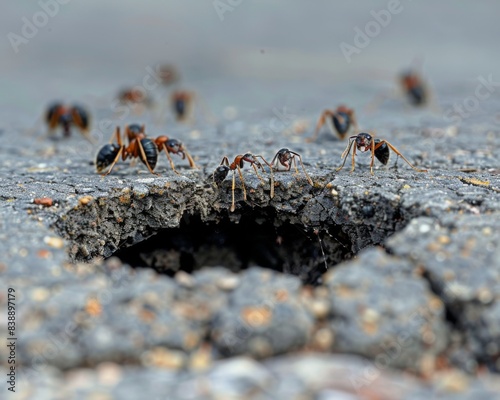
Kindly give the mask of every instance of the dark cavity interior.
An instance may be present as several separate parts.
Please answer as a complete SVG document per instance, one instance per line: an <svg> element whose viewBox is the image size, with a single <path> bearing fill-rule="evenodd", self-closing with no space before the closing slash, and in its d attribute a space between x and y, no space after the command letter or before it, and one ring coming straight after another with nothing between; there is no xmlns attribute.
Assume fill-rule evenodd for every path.
<svg viewBox="0 0 500 400"><path fill-rule="evenodd" d="M238 223L231 221L228 216L222 216L218 222L204 223L198 215L187 215L183 217L179 228L164 229L148 239L129 247L118 250L114 255L134 267L147 267L171 276L181 270L190 273L203 267L212 266L223 266L235 272L253 266L258 266L298 276L306 283L316 284L321 282L321 276L330 268L341 261L352 256L350 243L347 237L339 228L334 226L319 231L307 230L301 225L291 223L285 218L280 218L273 209L261 209L245 213Z"/></svg>

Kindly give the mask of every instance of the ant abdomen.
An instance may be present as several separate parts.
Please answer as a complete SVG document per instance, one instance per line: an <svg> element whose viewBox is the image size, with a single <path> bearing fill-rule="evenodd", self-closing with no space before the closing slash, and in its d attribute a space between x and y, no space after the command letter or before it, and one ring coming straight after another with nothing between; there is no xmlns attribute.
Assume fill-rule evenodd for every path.
<svg viewBox="0 0 500 400"><path fill-rule="evenodd" d="M151 140L147 138L145 138L140 140L140 142L144 150L145 156L146 156L146 160L144 160L142 156L140 158L143 163L150 166L153 171L157 163L158 155L158 150L156 144Z"/></svg>

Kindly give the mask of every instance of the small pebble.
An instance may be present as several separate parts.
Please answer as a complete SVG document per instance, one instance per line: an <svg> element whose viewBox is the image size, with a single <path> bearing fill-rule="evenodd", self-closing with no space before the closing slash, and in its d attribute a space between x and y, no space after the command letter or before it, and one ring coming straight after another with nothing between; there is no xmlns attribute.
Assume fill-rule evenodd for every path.
<svg viewBox="0 0 500 400"><path fill-rule="evenodd" d="M58 249L60 249L64 247L64 240L58 237L51 237L47 236L45 237L44 238L44 243L51 247Z"/></svg>
<svg viewBox="0 0 500 400"><path fill-rule="evenodd" d="M49 207L53 205L53 201L52 199L47 197L42 197L44 198L36 198L33 200L34 204L41 205L47 207Z"/></svg>

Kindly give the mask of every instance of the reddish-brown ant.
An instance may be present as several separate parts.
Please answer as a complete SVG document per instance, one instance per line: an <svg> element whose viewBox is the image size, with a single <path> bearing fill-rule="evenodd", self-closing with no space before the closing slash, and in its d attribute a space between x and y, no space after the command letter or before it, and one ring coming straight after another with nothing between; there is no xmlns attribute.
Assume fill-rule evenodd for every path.
<svg viewBox="0 0 500 400"><path fill-rule="evenodd" d="M154 141L154 142L160 151L163 149L169 161L171 168L176 174L180 174L176 169L173 161L169 153L181 155L182 159L188 158L187 159L191 168L198 168L195 163L194 160L182 143L176 139L171 139L166 136L158 136Z"/></svg>
<svg viewBox="0 0 500 400"><path fill-rule="evenodd" d="M402 73L400 77L400 84L410 103L415 106L421 106L425 105L428 101L429 95L428 90L426 86L421 78L419 74L412 70L409 70Z"/></svg>
<svg viewBox="0 0 500 400"><path fill-rule="evenodd" d="M218 186L227 176L230 170L233 172L232 181L232 204L230 210L233 213L235 209L235 198L234 194L236 185L235 182L235 172L237 169L241 181L243 192L243 197L245 201L247 199L246 190L243 175L241 171L245 162L249 163L253 168L257 176L262 183L264 181L258 172L259 169L264 172L264 167L259 159L270 168L270 173L271 177L270 184L270 197L274 198L274 178L272 166L260 155L254 155L250 153L247 153L242 155L237 155L232 163L229 163L228 157L224 156L221 162L212 175L213 180Z"/></svg>
<svg viewBox="0 0 500 400"><path fill-rule="evenodd" d="M319 119L317 123L316 128L314 134L311 138L306 139L307 142L312 142L316 140L318 136L320 130L327 121L328 118L330 118L333 126L332 133L335 130L340 138L343 140L352 126L356 130L358 130L357 120L356 119L354 110L342 105L333 110L324 110Z"/></svg>
<svg viewBox="0 0 500 400"><path fill-rule="evenodd" d="M173 65L169 64L165 64L159 67L158 76L161 81L163 85L167 86L176 82L180 80L180 76L177 70Z"/></svg>
<svg viewBox="0 0 500 400"><path fill-rule="evenodd" d="M131 108L134 113L139 115L143 113L146 109L151 109L153 105L153 99L149 96L147 94L143 88L139 86L140 87L126 88L119 92L118 99L121 103L126 105Z"/></svg>
<svg viewBox="0 0 500 400"><path fill-rule="evenodd" d="M149 98L143 89L135 87L137 88L126 88L120 91L118 95L118 98L121 102L134 104L141 105L148 107L151 105L152 101L150 97Z"/></svg>
<svg viewBox="0 0 500 400"><path fill-rule="evenodd" d="M369 133L360 133L356 135L350 136L348 144L341 156L343 159L343 164L335 171L339 171L344 167L347 157L352 150L352 167L351 172L353 172L355 168L355 161L356 149L362 152L371 151L371 156L370 171L373 176L373 170L374 158L376 157L382 164L387 165L389 159L390 153L389 149L395 152L399 156L413 169L418 172L427 172L427 169L419 169L415 167L391 144L388 141L374 138Z"/></svg>
<svg viewBox="0 0 500 400"><path fill-rule="evenodd" d="M286 148L283 148L278 151L270 163L273 168L276 161L280 163L276 165L275 169L278 170L280 164L286 168L286 171L291 171L292 161L295 168L297 176L299 172L297 167L295 158L297 157L300 163L304 173L310 185L314 187L313 181L307 173L303 164L301 156L297 153Z"/></svg>
<svg viewBox="0 0 500 400"><path fill-rule="evenodd" d="M398 76L397 83L399 87L399 90L394 90L390 92L382 93L375 97L366 107L367 111L372 111L388 98L395 98L403 96L407 98L409 105L416 107L428 107L436 111L439 111L439 106L436 102L436 100L430 87L424 80L416 68L411 68L401 72Z"/></svg>
<svg viewBox="0 0 500 400"><path fill-rule="evenodd" d="M88 112L82 107L78 105L66 106L60 103L54 103L48 107L46 114L46 122L49 128L49 133L51 133L59 126L61 126L65 137L69 137L71 133L71 125L76 126L84 137L91 142L93 142L92 138L89 135L89 130L90 118Z"/></svg>

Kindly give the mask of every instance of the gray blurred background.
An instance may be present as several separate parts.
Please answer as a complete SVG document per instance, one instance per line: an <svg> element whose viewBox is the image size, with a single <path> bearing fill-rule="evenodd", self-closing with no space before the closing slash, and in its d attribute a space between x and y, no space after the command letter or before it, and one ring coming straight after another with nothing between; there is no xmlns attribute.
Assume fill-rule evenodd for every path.
<svg viewBox="0 0 500 400"><path fill-rule="evenodd" d="M461 87L474 89L477 75L496 74L499 70L500 2L493 0L400 1L400 13L391 15L391 20L349 64L339 48L342 42L353 45L356 27L362 28L375 17L370 12L388 8L389 1L354 2L350 1L249 0L237 1L187 0L101 2L97 0L71 1L58 5L59 11L26 43L19 44L17 54L10 42L9 33L21 35L25 17L30 21L42 8L38 2L20 2L11 0L2 4L0 54L0 107L11 116L38 114L49 100L56 99L108 102L123 85L140 84L146 73L145 67L165 63L175 64L183 75L183 86L199 91L217 114L228 105L251 109L289 104L296 112L317 113L319 107L332 107L340 102L353 102L357 107L379 89L392 87L396 73L413 64L417 64L441 93L459 91ZM230 6L222 16L215 6L222 3ZM332 103L324 104L329 97Z"/></svg>

